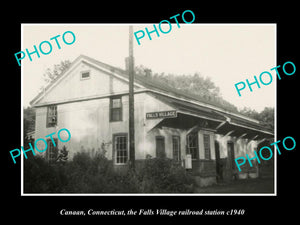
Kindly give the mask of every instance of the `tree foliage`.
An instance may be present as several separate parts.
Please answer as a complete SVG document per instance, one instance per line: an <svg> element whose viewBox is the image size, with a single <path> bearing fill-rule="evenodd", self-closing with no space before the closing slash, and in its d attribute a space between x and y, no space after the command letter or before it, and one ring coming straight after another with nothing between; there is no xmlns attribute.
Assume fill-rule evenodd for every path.
<svg viewBox="0 0 300 225"><path fill-rule="evenodd" d="M164 85L194 96L200 100L207 103L224 108L225 109L234 112L238 112L237 107L222 98L219 87L216 86L212 80L208 77L203 77L200 73L196 73L192 75L179 74L175 75L176 74L154 73L155 74L149 73L147 75L146 70L151 71L150 69L142 65L135 67L135 74L142 76L147 76L148 79L151 79L155 81L158 81Z"/></svg>
<svg viewBox="0 0 300 225"><path fill-rule="evenodd" d="M28 106L27 108L23 108L23 133L24 147L28 147L28 143L32 141L34 140L26 138L26 134L27 136L28 132L30 132L35 130L35 109L31 107Z"/></svg>
<svg viewBox="0 0 300 225"><path fill-rule="evenodd" d="M274 108L267 107L260 113L248 107L243 108L242 110L238 110L237 107L222 98L219 87L217 87L209 77L204 77L197 73L193 75L189 75L181 74L177 75L173 74L157 73L152 74L150 69L142 65L140 65L135 67L135 73L140 76L147 76L147 78L152 80L157 81L167 86L185 92L183 93L191 94L196 97L201 101L217 106L229 111L239 113L255 119L259 120L263 126L272 130L273 130L274 126Z"/></svg>
<svg viewBox="0 0 300 225"><path fill-rule="evenodd" d="M55 64L52 69L48 67L43 75L43 77L44 81L48 83L53 81L54 80L60 75L64 72L69 68L71 64L70 60L64 60L59 63L60 64Z"/></svg>
<svg viewBox="0 0 300 225"><path fill-rule="evenodd" d="M265 107L264 110L259 113L255 110L252 109L248 107L244 107L244 108L240 110L240 113L249 117L256 119L260 121L261 125L265 126L267 129L274 130L274 108L272 107Z"/></svg>
<svg viewBox="0 0 300 225"><path fill-rule="evenodd" d="M35 128L35 109L31 107L28 106L27 108L23 108L23 112L24 126L24 133L26 133L34 130Z"/></svg>

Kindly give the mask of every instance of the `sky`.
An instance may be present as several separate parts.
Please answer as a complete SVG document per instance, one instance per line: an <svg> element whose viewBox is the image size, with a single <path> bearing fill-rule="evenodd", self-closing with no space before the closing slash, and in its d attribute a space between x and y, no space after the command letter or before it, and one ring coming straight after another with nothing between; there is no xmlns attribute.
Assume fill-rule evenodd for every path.
<svg viewBox="0 0 300 225"><path fill-rule="evenodd" d="M151 33L152 41L148 38L147 33L140 41L140 46L134 38L134 52L135 66L143 65L151 69L153 73L192 74L198 73L205 77L209 77L220 89L221 96L239 108L248 107L259 112L266 107L275 107L276 93L276 78L275 71L269 70L276 66L276 24L181 24L179 29L175 23L168 34L164 34L159 31L159 38L155 33ZM40 54L40 59L33 53L31 62L27 55L22 61L22 84L23 106L27 107L29 103L38 93L41 87L45 84L42 77L47 68L53 68L53 64L58 64L63 60L68 59L72 61L82 54L116 67L125 68L125 59L128 55L128 24L22 24L22 42L20 51L27 49L31 53L34 49L33 45L39 46L42 41L49 41L52 45L52 52L47 55ZM239 97L234 85L239 82L254 81L254 74L258 77L264 71L269 71L273 76L273 82L268 86L261 85L260 89L253 85L253 93L247 89L243 90ZM66 45L60 37L67 31L71 31L75 34L76 40L72 45ZM134 32L142 30L146 33L145 26L149 31L153 30L153 24L132 24ZM58 39L62 49L58 49L54 40L50 41L50 38L60 35ZM71 41L70 36L66 36L66 40ZM169 27L162 26L165 32ZM43 45L45 52L48 46ZM268 78L264 78L267 83Z"/></svg>

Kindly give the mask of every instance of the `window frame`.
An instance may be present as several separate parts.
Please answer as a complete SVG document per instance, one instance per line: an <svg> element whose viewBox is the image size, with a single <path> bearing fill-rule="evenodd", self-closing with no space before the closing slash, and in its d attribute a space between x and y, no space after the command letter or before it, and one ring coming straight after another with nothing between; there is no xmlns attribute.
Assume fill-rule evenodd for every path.
<svg viewBox="0 0 300 225"><path fill-rule="evenodd" d="M179 135L173 135L172 138L172 148L173 160L177 161L175 162L180 162L181 160L181 148L180 144L181 146L180 137ZM177 139L178 143L178 150L177 154L175 153L174 144L175 143L174 140ZM178 158L176 160L175 156L176 154Z"/></svg>
<svg viewBox="0 0 300 225"><path fill-rule="evenodd" d="M113 161L115 165L127 165L129 161L129 156L128 135L127 133L115 133L117 134L113 134ZM126 139L126 154L127 152L126 158L126 162L118 162L118 150L116 144L117 137L125 137ZM123 157L125 156L121 156L119 157Z"/></svg>
<svg viewBox="0 0 300 225"><path fill-rule="evenodd" d="M211 137L210 139L210 134L203 134L203 140L204 154L204 158L205 160L209 160L213 159L211 157L211 146L210 141ZM208 146L206 145L207 143L208 145ZM208 139L205 138L207 137Z"/></svg>
<svg viewBox="0 0 300 225"><path fill-rule="evenodd" d="M110 96L109 112L109 114L110 122L116 122L123 121L123 111L122 96L112 96L111 98ZM113 108L113 100L115 99L120 99L120 107L118 108ZM114 110L118 110L119 111L119 115L120 119L118 120L114 120L113 118L113 114Z"/></svg>
<svg viewBox="0 0 300 225"><path fill-rule="evenodd" d="M47 106L46 122L46 126L47 128L51 127L55 127L57 124L58 120L57 105L51 105ZM51 107L55 107L55 114L54 116L50 115L49 116L50 112L50 109ZM48 118L53 117L55 116L55 123L49 121L51 120Z"/></svg>
<svg viewBox="0 0 300 225"><path fill-rule="evenodd" d="M198 132L193 132L191 133L186 136L187 140L187 154L191 154L192 158L192 160L199 160L199 141ZM190 135L194 135L198 138L194 139L196 140L196 146L194 147L190 147L189 144L190 144L189 140L189 136L192 136ZM191 152L191 148L195 149L196 156L197 157L193 158L194 154Z"/></svg>
<svg viewBox="0 0 300 225"><path fill-rule="evenodd" d="M84 70L86 71L81 71L80 74L80 80L87 80L91 78L91 74L90 70ZM85 73L89 73L89 76L87 77L83 77L81 76Z"/></svg>

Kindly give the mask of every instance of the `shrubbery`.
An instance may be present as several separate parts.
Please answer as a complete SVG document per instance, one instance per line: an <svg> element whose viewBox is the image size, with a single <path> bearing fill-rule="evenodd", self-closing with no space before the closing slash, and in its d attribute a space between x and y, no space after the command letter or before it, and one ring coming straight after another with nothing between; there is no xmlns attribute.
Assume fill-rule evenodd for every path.
<svg viewBox="0 0 300 225"><path fill-rule="evenodd" d="M170 159L164 158L156 158L152 159L146 159L143 167L139 175L141 182L142 182L141 191L147 193L180 193L193 192L193 180L191 176L186 173L185 169L181 167L178 163Z"/></svg>
<svg viewBox="0 0 300 225"><path fill-rule="evenodd" d="M146 159L141 167L134 172L130 170L121 173L113 168L112 162L108 160L102 155L97 155L93 157L86 153L77 153L71 161L63 162L58 162L49 164L46 160L40 157L36 156L25 161L24 176L24 193L178 193L193 192L193 180L185 171L182 167L175 162L169 159Z"/></svg>

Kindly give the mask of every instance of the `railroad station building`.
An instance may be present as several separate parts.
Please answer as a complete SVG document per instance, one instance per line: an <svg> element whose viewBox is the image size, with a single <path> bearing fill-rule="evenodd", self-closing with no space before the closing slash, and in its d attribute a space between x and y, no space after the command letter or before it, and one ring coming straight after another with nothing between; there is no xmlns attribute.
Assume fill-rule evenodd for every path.
<svg viewBox="0 0 300 225"><path fill-rule="evenodd" d="M273 137L273 132L265 129L257 120L229 111L217 106L200 101L197 97L166 86L159 82L137 74L134 83L135 158L137 162L142 161L149 157L167 157L177 161L199 179L200 184L206 185L221 180L239 179L258 176L257 164L253 168L245 165L239 173L233 159L247 155L254 157L254 151L262 141ZM117 167L126 167L129 159L129 124L128 120L129 106L128 102L129 90L128 86L129 80L127 71L101 62L81 54L65 72L47 86L44 91L37 95L30 103L36 110L36 116L35 139L42 138L51 133L56 132L62 128L67 128L71 134L71 139L66 144L54 139L56 147L48 139L48 148L43 155L49 160L53 160L56 156L56 149L65 146L69 153L70 160L76 152L86 151L93 155L100 151ZM44 149L43 145L38 149Z"/></svg>

